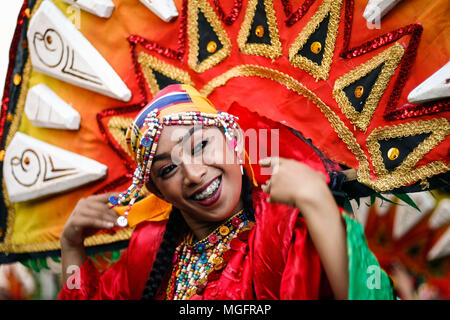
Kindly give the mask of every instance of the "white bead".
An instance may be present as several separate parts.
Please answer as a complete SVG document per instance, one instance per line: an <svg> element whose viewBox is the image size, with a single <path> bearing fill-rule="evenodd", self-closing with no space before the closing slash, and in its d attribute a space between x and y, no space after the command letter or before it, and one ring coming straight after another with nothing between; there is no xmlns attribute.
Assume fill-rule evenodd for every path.
<svg viewBox="0 0 450 320"><path fill-rule="evenodd" d="M120 227L126 227L128 224L127 218L123 216L121 216L117 218L117 222Z"/></svg>

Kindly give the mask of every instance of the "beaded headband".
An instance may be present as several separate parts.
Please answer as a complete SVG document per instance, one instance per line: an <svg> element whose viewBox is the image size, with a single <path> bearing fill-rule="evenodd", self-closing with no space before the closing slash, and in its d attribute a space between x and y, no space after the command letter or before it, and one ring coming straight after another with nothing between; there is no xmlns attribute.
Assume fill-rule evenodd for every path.
<svg viewBox="0 0 450 320"><path fill-rule="evenodd" d="M129 150L135 158L137 167L134 173L132 183L126 191L117 196L110 197L111 208L120 205L129 200L127 208L123 216L120 216L117 221L120 226L125 227L128 223L127 216L140 193L142 188L150 178L150 172L154 156L155 156L159 140L162 130L165 126L176 125L191 125L214 126L223 128L226 137L229 142L231 147L237 151L237 144L231 132L231 129L237 128L236 117L224 112L217 111L209 100L199 94L200 93L191 86L177 84L168 86L159 92L151 102L140 112L127 130L126 141Z"/></svg>

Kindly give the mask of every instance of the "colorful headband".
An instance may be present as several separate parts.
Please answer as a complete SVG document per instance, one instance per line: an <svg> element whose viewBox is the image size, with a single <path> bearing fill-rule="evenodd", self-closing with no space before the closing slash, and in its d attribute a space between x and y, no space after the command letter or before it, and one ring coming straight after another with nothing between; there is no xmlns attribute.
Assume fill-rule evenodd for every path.
<svg viewBox="0 0 450 320"><path fill-rule="evenodd" d="M178 84L168 86L159 92L151 102L140 112L127 130L126 139L127 145L129 150L134 157L137 167L134 173L132 183L124 193L110 198L111 207L118 206L129 200L128 206L123 216L120 216L117 221L120 226L124 227L128 225L127 216L145 184L150 178L150 171L153 159L157 149L159 138L164 127L170 125L191 125L214 126L223 128L225 135L233 149L237 150L237 145L230 129L237 128L236 117L224 112L217 111L209 100L203 96L191 86Z"/></svg>

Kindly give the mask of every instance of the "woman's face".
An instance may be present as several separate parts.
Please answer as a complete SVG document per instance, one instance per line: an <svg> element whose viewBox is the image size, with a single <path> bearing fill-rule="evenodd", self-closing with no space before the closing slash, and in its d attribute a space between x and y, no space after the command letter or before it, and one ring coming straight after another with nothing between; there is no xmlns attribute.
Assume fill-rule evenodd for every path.
<svg viewBox="0 0 450 320"><path fill-rule="evenodd" d="M191 219L207 222L215 222L222 221L242 207L240 199L242 183L242 176L239 161L236 153L220 129L216 127L188 126L166 126L162 132L158 144L157 151L153 160L151 171L151 178L153 185L166 201L171 203ZM150 185L149 190L154 191Z"/></svg>

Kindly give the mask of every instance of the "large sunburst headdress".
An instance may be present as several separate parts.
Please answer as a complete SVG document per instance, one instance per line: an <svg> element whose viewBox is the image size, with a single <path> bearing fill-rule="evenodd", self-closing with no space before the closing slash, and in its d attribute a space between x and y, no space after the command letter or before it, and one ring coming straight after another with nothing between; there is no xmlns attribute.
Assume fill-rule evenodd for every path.
<svg viewBox="0 0 450 320"><path fill-rule="evenodd" d="M165 126L176 125L195 125L222 127L229 143L237 142L230 130L237 128L236 118L228 113L217 111L210 101L189 85L170 85L159 92L155 97L137 116L128 129L126 135L126 142L129 150L136 162L137 166L134 173L132 183L125 192L117 196L113 196L109 199L113 207L121 204L129 199L128 207L123 215L118 218L119 225L123 227L127 226L127 218L128 214L139 195L141 190L150 178L150 174L153 158L157 150L159 138ZM236 152L237 144L232 145Z"/></svg>
<svg viewBox="0 0 450 320"><path fill-rule="evenodd" d="M135 154L128 147L125 133L135 118L164 87L173 84L189 84L221 110L237 116L242 129L269 129L267 118L295 136L279 136L283 143L280 153L293 147L298 140L303 139L341 167L354 170L353 198L372 192L398 194L441 188L450 182L449 150L450 140L448 78L449 23L445 14L450 6L448 0L422 1L402 1L383 17L378 27L371 28L363 16L368 0L163 0L159 1L129 0L24 0L11 46L10 59L0 114L0 161L3 170L0 212L0 263L21 260L37 256L58 255L60 233L79 197L122 190L135 181L137 186ZM102 246L124 247L132 232L133 213L128 216L129 227L115 229L113 233L101 232L85 240L85 246L102 252ZM133 211L145 201L146 197L133 205ZM254 171L258 182L259 169L255 164ZM126 205L114 209L126 211ZM387 0L368 2L391 3ZM135 194L130 191L127 201ZM160 211L167 211L164 203Z"/></svg>

